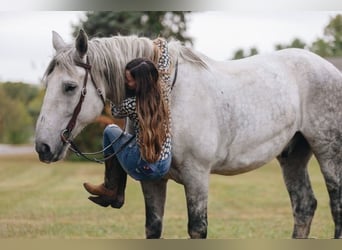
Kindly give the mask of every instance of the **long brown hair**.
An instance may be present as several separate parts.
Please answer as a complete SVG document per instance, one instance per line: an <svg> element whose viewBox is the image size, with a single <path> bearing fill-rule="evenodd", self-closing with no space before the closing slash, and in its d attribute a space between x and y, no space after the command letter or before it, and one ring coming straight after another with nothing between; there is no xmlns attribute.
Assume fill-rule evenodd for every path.
<svg viewBox="0 0 342 250"><path fill-rule="evenodd" d="M125 70L128 70L133 78L136 82L136 106L139 123L139 137L140 149L142 157L149 162L154 162L159 159L163 144L169 131L169 108L163 95L162 85L157 68L151 60L143 58L137 58L127 63Z"/></svg>

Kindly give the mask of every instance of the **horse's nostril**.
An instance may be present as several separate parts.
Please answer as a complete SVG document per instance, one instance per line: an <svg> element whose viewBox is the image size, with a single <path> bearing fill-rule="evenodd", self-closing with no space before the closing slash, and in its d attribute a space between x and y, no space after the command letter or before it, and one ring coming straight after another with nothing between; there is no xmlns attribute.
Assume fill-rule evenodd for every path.
<svg viewBox="0 0 342 250"><path fill-rule="evenodd" d="M50 149L49 145L48 145L44 143L41 145L41 152L44 153L50 153Z"/></svg>
<svg viewBox="0 0 342 250"><path fill-rule="evenodd" d="M50 153L50 146L44 143L39 143L41 144L37 144L36 147L36 151L40 154L45 154Z"/></svg>
<svg viewBox="0 0 342 250"><path fill-rule="evenodd" d="M39 155L40 160L44 162L50 162L52 158L52 155L50 146L44 143L36 143L36 150Z"/></svg>

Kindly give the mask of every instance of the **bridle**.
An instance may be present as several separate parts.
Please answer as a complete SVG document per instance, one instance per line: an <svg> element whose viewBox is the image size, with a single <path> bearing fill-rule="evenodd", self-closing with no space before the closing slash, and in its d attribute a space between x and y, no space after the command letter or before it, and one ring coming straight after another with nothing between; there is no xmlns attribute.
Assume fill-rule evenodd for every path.
<svg viewBox="0 0 342 250"><path fill-rule="evenodd" d="M91 66L88 61L88 57L86 63L79 62L75 62L76 65L85 69L85 75L82 88L80 97L78 102L74 109L73 114L66 127L61 133L61 139L64 143L68 143L70 141L71 133L75 127L77 118L81 110L83 102L87 93L87 89L86 88L88 80L88 75L90 75L93 84L98 94L102 101L104 106L105 106L105 99L103 95L102 90L98 87L93 79L91 72Z"/></svg>
<svg viewBox="0 0 342 250"><path fill-rule="evenodd" d="M106 101L105 103L105 98L102 91L97 85L94 80L91 73L91 64L90 66L88 56L86 62L86 63L76 61L75 63L76 65L85 69L85 76L83 82L83 86L82 88L80 97L78 102L74 109L72 116L67 125L65 129L61 131L60 138L61 136L61 141L65 144L70 144L70 148L69 149L78 154L84 157L89 160L94 160L87 157L86 156L87 153L82 153L74 143L71 139L72 132L76 124L77 119L82 107L85 97L87 93L87 88L86 90L88 79L88 75L90 75L93 85L95 88L99 97L100 97L103 104L105 107ZM98 152L95 153L101 153L102 151Z"/></svg>
<svg viewBox="0 0 342 250"><path fill-rule="evenodd" d="M77 118L81 110L83 102L87 93L87 89L86 88L88 80L88 75L90 75L93 85L96 90L98 95L103 103L104 107L106 106L105 98L101 89L97 85L94 80L91 73L91 64L90 66L88 57L87 56L86 63L75 61L76 65L85 69L85 75L82 88L80 97L78 102L74 109L72 116L67 125L65 129L61 131L60 137L62 142L70 145L69 150L86 159L90 161L93 161L98 163L102 163L106 160L116 155L127 145L135 138L135 135L133 136L120 147L119 150L106 157L101 159L94 158L90 158L86 155L96 155L100 154L104 152L114 144L125 134L124 130L117 139L112 142L105 148L100 151L90 153L86 153L82 152L72 140L71 138L72 132L76 124ZM178 59L176 63L173 81L171 87L171 91L175 84L177 78L178 66Z"/></svg>

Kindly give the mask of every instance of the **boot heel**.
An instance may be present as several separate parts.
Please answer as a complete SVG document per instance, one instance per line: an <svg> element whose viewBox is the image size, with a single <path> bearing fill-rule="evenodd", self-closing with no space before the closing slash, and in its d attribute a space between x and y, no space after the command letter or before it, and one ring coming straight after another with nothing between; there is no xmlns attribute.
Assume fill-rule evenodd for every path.
<svg viewBox="0 0 342 250"><path fill-rule="evenodd" d="M113 208L120 209L124 204L124 202L122 201L115 201L117 200L111 202L111 207Z"/></svg>

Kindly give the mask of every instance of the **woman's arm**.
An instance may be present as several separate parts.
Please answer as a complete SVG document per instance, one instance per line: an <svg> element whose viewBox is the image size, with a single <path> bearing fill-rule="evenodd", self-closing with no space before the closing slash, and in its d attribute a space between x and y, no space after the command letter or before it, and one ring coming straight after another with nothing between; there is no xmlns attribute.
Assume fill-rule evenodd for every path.
<svg viewBox="0 0 342 250"><path fill-rule="evenodd" d="M111 107L112 114L114 118L124 118L134 113L136 109L136 99L135 97L131 97L126 99L120 104L118 105L113 104L112 102Z"/></svg>

